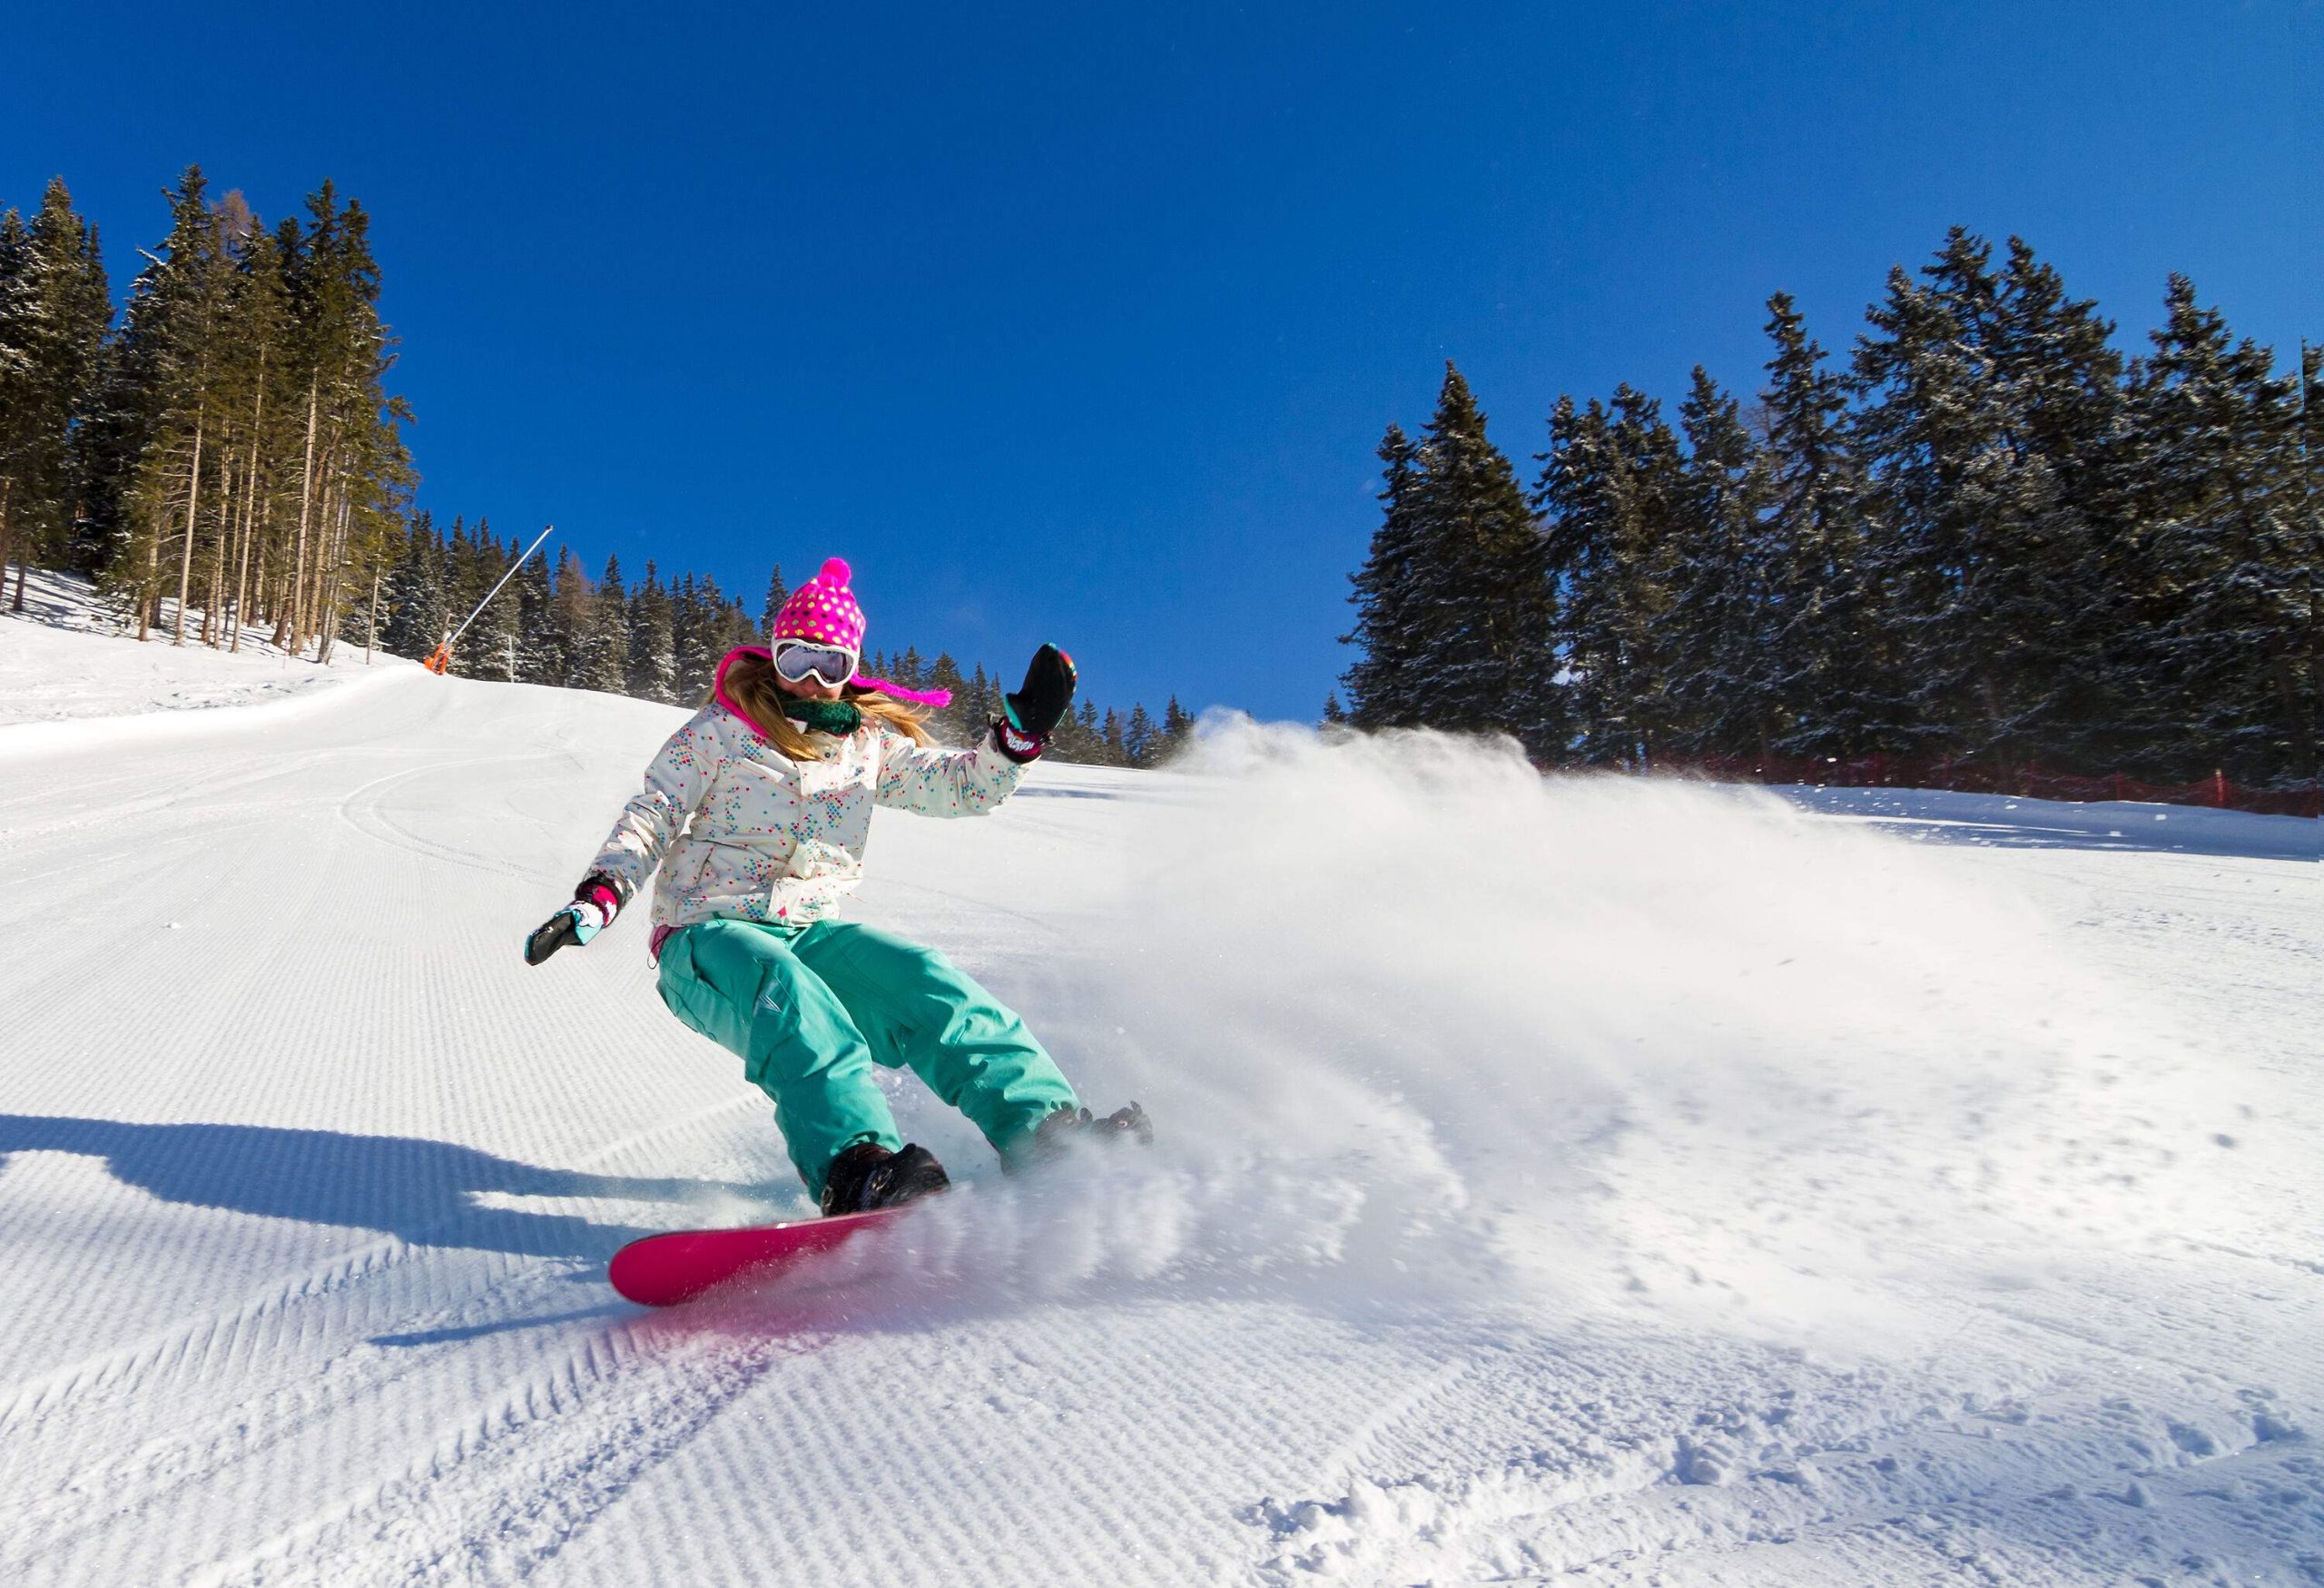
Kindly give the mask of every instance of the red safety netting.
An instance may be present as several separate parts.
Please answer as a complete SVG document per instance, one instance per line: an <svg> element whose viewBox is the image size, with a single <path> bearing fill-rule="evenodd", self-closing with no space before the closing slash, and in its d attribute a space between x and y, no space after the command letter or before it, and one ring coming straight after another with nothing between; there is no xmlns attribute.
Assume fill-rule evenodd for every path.
<svg viewBox="0 0 2324 1588"><path fill-rule="evenodd" d="M2083 775L2051 772L2033 764L2015 766L1967 758L1908 758L1876 754L1852 759L1775 756L1725 756L1655 762L1649 770L1659 773L1695 774L1717 780L1846 787L1914 787L2079 802L2125 801L2190 805L2311 818L2324 815L2324 787L2315 784L2260 791L2235 784L2220 772L2191 783L2156 785L2121 774Z"/></svg>

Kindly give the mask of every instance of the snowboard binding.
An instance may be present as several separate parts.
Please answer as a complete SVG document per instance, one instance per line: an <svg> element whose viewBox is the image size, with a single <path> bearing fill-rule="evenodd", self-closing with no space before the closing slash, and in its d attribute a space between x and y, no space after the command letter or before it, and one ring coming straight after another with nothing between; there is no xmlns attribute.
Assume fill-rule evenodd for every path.
<svg viewBox="0 0 2324 1588"><path fill-rule="evenodd" d="M869 1211L891 1207L949 1189L949 1177L939 1160L925 1149L912 1143L894 1151L867 1140L840 1152L828 1171L820 1208L825 1217Z"/></svg>
<svg viewBox="0 0 2324 1588"><path fill-rule="evenodd" d="M1053 1162L1088 1143L1112 1145L1127 1141L1150 1147L1154 1138L1152 1123L1141 1105L1134 1101L1107 1116L1096 1117L1088 1108L1060 1107L1043 1119L1022 1143L1003 1157L1004 1172L1012 1172Z"/></svg>

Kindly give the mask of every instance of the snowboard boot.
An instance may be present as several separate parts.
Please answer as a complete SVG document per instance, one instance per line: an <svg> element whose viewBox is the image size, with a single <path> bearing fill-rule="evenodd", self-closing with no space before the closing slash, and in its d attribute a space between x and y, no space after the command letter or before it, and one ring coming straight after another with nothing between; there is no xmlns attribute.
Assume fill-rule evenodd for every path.
<svg viewBox="0 0 2324 1588"><path fill-rule="evenodd" d="M895 1152L869 1140L843 1149L830 1165L820 1208L826 1217L891 1207L949 1189L950 1179L938 1159L925 1149L910 1143Z"/></svg>
<svg viewBox="0 0 2324 1588"><path fill-rule="evenodd" d="M1083 1142L1117 1143L1131 1139L1142 1146L1151 1146L1154 1128L1141 1105L1133 1102L1108 1116L1098 1118L1087 1108L1060 1107L1042 1119L1023 1141L1003 1157L1003 1169L1008 1172L1058 1160Z"/></svg>

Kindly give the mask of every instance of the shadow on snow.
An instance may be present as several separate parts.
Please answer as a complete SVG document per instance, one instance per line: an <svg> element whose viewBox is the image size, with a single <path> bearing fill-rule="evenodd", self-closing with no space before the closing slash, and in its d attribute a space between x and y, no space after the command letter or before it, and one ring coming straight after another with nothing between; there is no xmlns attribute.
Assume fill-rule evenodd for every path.
<svg viewBox="0 0 2324 1588"><path fill-rule="evenodd" d="M419 1244L602 1262L623 1243L656 1230L595 1221L576 1214L493 1207L477 1201L483 1195L553 1198L682 1201L749 1189L710 1181L627 1178L540 1168L437 1140L215 1123L139 1124L99 1119L0 1114L0 1161L17 1152L53 1151L103 1158L114 1179L172 1202L266 1217L376 1230Z"/></svg>
<svg viewBox="0 0 2324 1588"><path fill-rule="evenodd" d="M2214 857L2314 862L2324 857L2324 822L2197 807L2122 802L2079 803L1928 790L1776 785L1767 791L1807 811L1862 820L1881 831L1910 840L1975 846L2184 853Z"/></svg>

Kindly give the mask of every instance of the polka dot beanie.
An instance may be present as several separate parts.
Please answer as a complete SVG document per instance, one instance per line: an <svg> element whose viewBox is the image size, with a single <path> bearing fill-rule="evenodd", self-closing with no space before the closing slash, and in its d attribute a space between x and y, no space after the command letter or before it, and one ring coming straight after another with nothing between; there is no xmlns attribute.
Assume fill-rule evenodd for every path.
<svg viewBox="0 0 2324 1588"><path fill-rule="evenodd" d="M774 642L794 639L839 647L861 655L867 621L850 587L852 570L844 560L835 557L827 560L814 578L793 590L778 612L770 637Z"/></svg>

